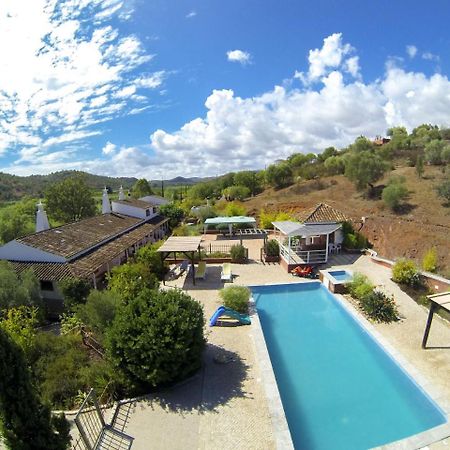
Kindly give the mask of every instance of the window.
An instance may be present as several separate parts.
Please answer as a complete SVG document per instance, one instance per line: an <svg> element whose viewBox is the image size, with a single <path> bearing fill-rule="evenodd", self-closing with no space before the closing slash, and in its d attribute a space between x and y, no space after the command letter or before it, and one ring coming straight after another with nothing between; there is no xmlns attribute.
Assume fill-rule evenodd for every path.
<svg viewBox="0 0 450 450"><path fill-rule="evenodd" d="M54 282L50 281L41 280L40 282L40 286L41 290L46 291L54 291L53 283Z"/></svg>
<svg viewBox="0 0 450 450"><path fill-rule="evenodd" d="M150 209L146 209L146 216L150 216Z"/></svg>

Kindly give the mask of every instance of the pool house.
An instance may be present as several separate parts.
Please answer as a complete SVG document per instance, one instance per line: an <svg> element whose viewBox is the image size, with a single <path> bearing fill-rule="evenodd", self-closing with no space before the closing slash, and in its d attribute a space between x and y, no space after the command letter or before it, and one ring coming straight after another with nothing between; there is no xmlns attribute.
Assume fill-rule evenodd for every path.
<svg viewBox="0 0 450 450"><path fill-rule="evenodd" d="M317 265L327 262L330 254L341 250L343 241L342 222L348 220L344 214L325 204L321 203L315 207L312 211L307 212L300 221L279 221L273 222L275 233L275 237L278 241L280 246L280 263L289 270L298 265Z"/></svg>

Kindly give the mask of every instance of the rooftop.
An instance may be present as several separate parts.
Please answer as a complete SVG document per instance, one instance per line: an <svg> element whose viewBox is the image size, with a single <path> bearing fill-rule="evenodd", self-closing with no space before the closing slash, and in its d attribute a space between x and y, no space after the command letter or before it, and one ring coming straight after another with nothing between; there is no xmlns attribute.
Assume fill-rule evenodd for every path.
<svg viewBox="0 0 450 450"><path fill-rule="evenodd" d="M174 236L170 236L158 250L158 252L166 253L175 252L194 252L199 249L202 238L201 236L182 236L178 237Z"/></svg>
<svg viewBox="0 0 450 450"><path fill-rule="evenodd" d="M243 216L233 216L229 217L218 217L210 218L206 219L204 223L209 225L210 224L224 224L245 223L254 223L256 222L255 218L251 217Z"/></svg>
<svg viewBox="0 0 450 450"><path fill-rule="evenodd" d="M128 198L124 200L114 200L111 202L115 203L131 206L143 209L147 209L152 206L153 206L151 202L149 202L137 199L132 198Z"/></svg>
<svg viewBox="0 0 450 450"><path fill-rule="evenodd" d="M324 203L320 203L314 207L299 214L298 217L299 221L305 223L338 223L348 221L349 219L344 213Z"/></svg>

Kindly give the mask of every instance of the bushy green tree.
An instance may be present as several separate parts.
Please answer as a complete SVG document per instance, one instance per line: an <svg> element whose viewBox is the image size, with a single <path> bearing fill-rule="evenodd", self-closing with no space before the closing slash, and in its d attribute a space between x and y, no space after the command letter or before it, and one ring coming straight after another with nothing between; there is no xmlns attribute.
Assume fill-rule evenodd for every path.
<svg viewBox="0 0 450 450"><path fill-rule="evenodd" d="M147 180L143 178L138 180L137 180L131 189L131 196L134 198L138 198L150 195L154 194L153 193L153 191L148 180Z"/></svg>
<svg viewBox="0 0 450 450"><path fill-rule="evenodd" d="M357 153L364 152L369 152L373 151L375 147L372 141L371 141L364 136L360 136L355 139L354 143L350 145L350 150Z"/></svg>
<svg viewBox="0 0 450 450"><path fill-rule="evenodd" d="M230 217L235 216L243 216L246 214L246 210L244 206L241 204L234 202L232 202L226 205L225 212L226 216Z"/></svg>
<svg viewBox="0 0 450 450"><path fill-rule="evenodd" d="M344 157L336 156L330 156L325 160L324 165L326 170L329 175L336 175L343 174L345 171L345 162L343 158Z"/></svg>
<svg viewBox="0 0 450 450"><path fill-rule="evenodd" d="M39 291L39 282L32 271L25 271L18 275L16 273L8 262L4 261L0 261L0 309L6 309L23 305L41 307L42 305L42 300Z"/></svg>
<svg viewBox="0 0 450 450"><path fill-rule="evenodd" d="M91 191L84 180L80 175L74 177L70 177L60 182L51 185L47 190L45 195L46 199L47 209L50 216L57 220L65 223L70 222L77 221L84 218L94 216L96 212L96 206Z"/></svg>
<svg viewBox="0 0 450 450"><path fill-rule="evenodd" d="M391 209L395 211L399 208L404 200L408 198L409 192L407 188L404 183L404 180L394 179L394 178L389 181L387 186L383 189L382 194L382 199L387 206Z"/></svg>
<svg viewBox="0 0 450 450"><path fill-rule="evenodd" d="M113 268L108 278L108 289L121 298L124 302L128 302L137 296L144 289L153 289L158 288L159 284L158 280L155 274L151 273L150 268L141 262L135 263L127 263Z"/></svg>
<svg viewBox="0 0 450 450"><path fill-rule="evenodd" d="M0 243L6 243L21 236L34 232L35 226L36 200L32 199L25 199L12 205L5 207L0 210Z"/></svg>
<svg viewBox="0 0 450 450"><path fill-rule="evenodd" d="M443 163L442 156L442 152L445 146L444 141L436 139L426 144L425 149L425 158L428 163L435 165L439 165Z"/></svg>
<svg viewBox="0 0 450 450"><path fill-rule="evenodd" d="M359 152L352 152L348 154L345 159L345 176L354 182L355 186L359 189L363 189L369 186L370 190L373 191L373 184L381 178L388 168L386 163L377 155L373 153L365 151Z"/></svg>
<svg viewBox="0 0 450 450"><path fill-rule="evenodd" d="M107 348L110 359L114 364L134 386L143 389L169 383L186 378L201 366L202 357L205 341L203 334L204 320L202 305L180 290L173 290L161 291L144 289L126 304L120 305L112 325L108 331Z"/></svg>
<svg viewBox="0 0 450 450"><path fill-rule="evenodd" d="M92 287L90 283L86 280L81 278L70 278L63 280L59 283L59 287L64 298L64 303L66 308L71 309L77 305L85 303L88 296L90 292Z"/></svg>
<svg viewBox="0 0 450 450"><path fill-rule="evenodd" d="M363 310L368 316L368 317L377 322L390 323L390 322L399 320L397 307L393 297L388 296L380 291L375 290L365 296L360 300L360 304Z"/></svg>
<svg viewBox="0 0 450 450"><path fill-rule="evenodd" d="M321 153L317 157L319 161L324 162L329 159L329 158L334 157L339 153L337 149L336 148L331 146L332 147L328 147Z"/></svg>
<svg viewBox="0 0 450 450"><path fill-rule="evenodd" d="M173 203L168 204L160 206L160 213L164 216L169 219L169 225L171 229L172 229L179 225L182 220L184 216L184 210L178 206Z"/></svg>
<svg viewBox="0 0 450 450"><path fill-rule="evenodd" d="M110 290L106 290L100 291L96 290L92 290L87 299L86 303L77 307L76 310L76 315L81 321L84 324L94 331L99 340L103 342L103 337L107 329L115 318L116 310L120 303L120 297L115 293Z"/></svg>
<svg viewBox="0 0 450 450"><path fill-rule="evenodd" d="M293 181L293 175L292 170L288 163L284 162L279 163L270 165L266 170L265 173L267 183L274 187L274 188L279 189L290 185Z"/></svg>
<svg viewBox="0 0 450 450"><path fill-rule="evenodd" d="M69 425L63 416L52 416L49 408L41 403L32 382L30 372L21 349L0 326L0 430L7 447L13 450L62 450L67 449L70 443Z"/></svg>
<svg viewBox="0 0 450 450"><path fill-rule="evenodd" d="M234 183L239 186L244 186L249 189L251 195L253 196L261 192L263 185L263 178L259 172L255 171L241 171L234 174Z"/></svg>
<svg viewBox="0 0 450 450"><path fill-rule="evenodd" d="M411 144L416 147L424 147L428 143L433 140L437 140L441 138L439 127L429 124L423 124L415 128L414 128L411 134Z"/></svg>
<svg viewBox="0 0 450 450"><path fill-rule="evenodd" d="M223 190L223 194L227 200L243 200L248 197L250 196L250 189L245 186L240 185L236 185L234 186L230 186Z"/></svg>
<svg viewBox="0 0 450 450"><path fill-rule="evenodd" d="M135 258L138 263L142 263L146 267L147 267L152 274L156 275L159 280L162 280L167 272L167 268L161 258L161 254L157 250L162 244L161 240L160 243L148 244L137 251Z"/></svg>

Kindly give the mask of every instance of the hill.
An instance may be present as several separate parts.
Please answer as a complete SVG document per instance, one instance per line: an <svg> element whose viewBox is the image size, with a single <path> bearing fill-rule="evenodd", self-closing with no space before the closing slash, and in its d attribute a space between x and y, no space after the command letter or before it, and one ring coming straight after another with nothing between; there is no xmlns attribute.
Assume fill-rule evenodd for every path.
<svg viewBox="0 0 450 450"><path fill-rule="evenodd" d="M313 206L322 201L340 210L353 219L356 228L361 228L361 232L366 236L380 255L393 259L400 257L410 257L420 262L425 252L435 245L439 256L440 272L450 276L450 208L445 206L437 195L434 187L447 177L438 166L425 166L424 178L418 179L414 167L408 167L403 161L396 161L395 169L377 183L379 189L394 175L404 176L409 193L408 201L399 213L394 213L386 207L381 199L367 199L362 191L357 191L352 183L342 175L321 178L317 180L303 181L284 189L276 190L269 188L244 203L251 215L258 215L263 207L268 211L283 211L291 213L294 217L300 211Z"/></svg>
<svg viewBox="0 0 450 450"><path fill-rule="evenodd" d="M42 197L45 191L49 185L63 180L71 176L80 175L84 177L88 186L93 189L100 190L107 186L115 190L122 186L128 190L136 181L136 178L121 177L111 177L95 175L80 171L61 171L45 175L34 175L23 177L4 173L0 173L0 202L17 200L21 198L25 195L36 197Z"/></svg>

